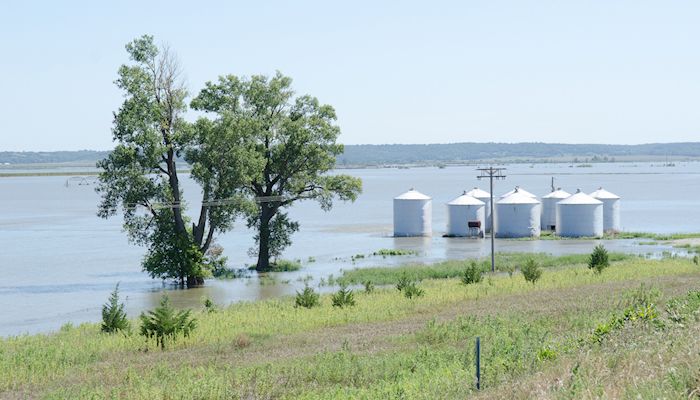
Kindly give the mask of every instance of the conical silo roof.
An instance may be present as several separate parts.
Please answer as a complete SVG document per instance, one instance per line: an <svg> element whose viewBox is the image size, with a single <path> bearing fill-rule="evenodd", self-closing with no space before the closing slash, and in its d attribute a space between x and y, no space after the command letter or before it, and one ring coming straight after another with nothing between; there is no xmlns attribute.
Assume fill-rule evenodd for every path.
<svg viewBox="0 0 700 400"><path fill-rule="evenodd" d="M540 202L535 198L531 196L528 192L528 194L523 193L520 189L516 188L513 193L505 197L502 197L496 204L539 204Z"/></svg>
<svg viewBox="0 0 700 400"><path fill-rule="evenodd" d="M542 199L565 199L571 196L571 194L565 191L560 188L557 188L557 190L553 191L548 194L544 196L542 196Z"/></svg>
<svg viewBox="0 0 700 400"><path fill-rule="evenodd" d="M565 199L557 203L560 204L565 204L563 205L572 204L570 205L577 204L602 204L602 202L584 193L580 189L579 188L576 193Z"/></svg>
<svg viewBox="0 0 700 400"><path fill-rule="evenodd" d="M517 185L514 189L502 195L500 198L503 199L510 196L516 192L520 193L522 195L532 198L536 198L537 196L523 189L518 186Z"/></svg>
<svg viewBox="0 0 700 400"><path fill-rule="evenodd" d="M483 201L479 200L465 192L464 194L458 197L447 203L447 205L473 205L477 206L486 204Z"/></svg>
<svg viewBox="0 0 700 400"><path fill-rule="evenodd" d="M599 186L598 190L597 190L590 194L591 197L598 199L620 199L620 197L606 190Z"/></svg>
<svg viewBox="0 0 700 400"><path fill-rule="evenodd" d="M473 189L466 192L465 194L473 197L478 199L481 198L488 198L490 197L490 193L483 190L477 187L474 187Z"/></svg>
<svg viewBox="0 0 700 400"><path fill-rule="evenodd" d="M412 188L410 190L394 198L394 199L399 200L429 200L432 198L419 192Z"/></svg>

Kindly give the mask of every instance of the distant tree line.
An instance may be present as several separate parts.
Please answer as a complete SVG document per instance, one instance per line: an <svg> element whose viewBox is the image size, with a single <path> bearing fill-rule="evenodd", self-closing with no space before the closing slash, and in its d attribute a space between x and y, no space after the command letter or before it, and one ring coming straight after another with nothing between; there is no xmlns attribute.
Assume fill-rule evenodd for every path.
<svg viewBox="0 0 700 400"><path fill-rule="evenodd" d="M371 145L345 145L343 153L337 156L337 164L345 165L408 164L412 163L469 161L502 158L519 159L542 158L568 158L581 160L602 161L612 160L616 157L645 157L652 156L665 157L700 157L700 142L658 143L635 145L576 144L537 143L533 142L513 143L478 143L463 143L435 144L393 144ZM82 151L36 152L0 152L0 163L49 163L92 162L106 157L110 152L82 150Z"/></svg>
<svg viewBox="0 0 700 400"><path fill-rule="evenodd" d="M567 144L522 142L524 143L465 143L431 144L357 145L346 145L344 153L338 157L338 165L404 164L433 162L447 162L481 160L505 158L515 159L546 158L575 158L602 161L624 156L637 157L653 156L700 157L700 142L676 143L660 143L635 145Z"/></svg>

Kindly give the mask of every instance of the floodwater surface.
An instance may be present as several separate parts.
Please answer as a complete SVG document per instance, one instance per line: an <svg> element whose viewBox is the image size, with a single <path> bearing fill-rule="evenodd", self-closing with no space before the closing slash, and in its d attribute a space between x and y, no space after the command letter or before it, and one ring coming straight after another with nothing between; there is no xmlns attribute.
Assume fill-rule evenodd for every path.
<svg viewBox="0 0 700 400"><path fill-rule="evenodd" d="M301 229L293 237L293 245L285 251L284 258L302 260L302 271L273 274L275 283L251 273L249 277L235 280L208 280L203 288L179 290L142 272L140 264L145 249L128 244L119 216L105 221L95 216L99 198L92 185L80 185L66 177L52 176L0 178L0 270L4 279L0 284L0 336L53 331L68 322L77 323L100 320L100 308L118 282L129 315L134 318L142 311L156 306L163 292L167 292L177 306L199 308L204 295L221 304L293 294L307 282L314 284L331 274L338 276L341 270L364 266L395 265L407 262L425 262L486 256L491 248L488 240L441 237L446 227L446 203L475 185L488 190L488 182L476 180L475 166L441 168L379 169L345 169L337 172L361 177L365 191L355 203L337 203L332 211L324 212L313 202L300 203L290 209L290 217L301 222ZM573 193L578 187L588 193L601 186L621 196L621 217L623 230L665 233L700 231L700 162L677 162L672 168L656 162L594 164L590 167L578 167L567 164L506 165L506 179L496 182L495 194L500 195L518 185L539 196L549 193L552 176L556 186ZM413 187L433 198L433 236L428 238L392 238L392 198ZM583 240L549 241L519 241L497 240L497 251L521 251L560 254L589 252L596 242ZM219 237L216 241L224 247L230 266L241 268L255 262L247 254L253 244L252 233L239 220L234 230ZM605 241L605 246L614 251L646 253L664 251L668 246L640 246L633 240ZM418 256L368 257L352 262L351 257L357 254L367 255L382 248L416 249ZM183 179L183 189L192 211L198 208L199 189L190 179Z"/></svg>

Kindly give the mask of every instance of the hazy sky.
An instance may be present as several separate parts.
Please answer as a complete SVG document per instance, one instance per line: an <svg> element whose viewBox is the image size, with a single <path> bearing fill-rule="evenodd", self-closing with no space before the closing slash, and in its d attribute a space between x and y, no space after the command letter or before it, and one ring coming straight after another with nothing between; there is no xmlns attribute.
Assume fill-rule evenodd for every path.
<svg viewBox="0 0 700 400"><path fill-rule="evenodd" d="M338 112L342 143L426 143L472 141L514 141L632 143L700 140L700 1L605 0L421 1L347 1L188 1L89 1L4 2L0 9L0 150L111 149L112 112L121 104L121 94L113 84L118 66L128 61L123 45L144 33L155 35L157 42L167 42L180 57L191 93L196 93L206 81L228 73L240 75L281 72L292 77L297 93L309 93L334 106Z"/></svg>

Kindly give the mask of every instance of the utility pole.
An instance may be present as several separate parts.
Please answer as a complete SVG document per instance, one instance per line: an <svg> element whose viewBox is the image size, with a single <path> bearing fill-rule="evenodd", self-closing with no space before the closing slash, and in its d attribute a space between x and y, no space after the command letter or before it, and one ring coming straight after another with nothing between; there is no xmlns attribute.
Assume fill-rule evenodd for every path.
<svg viewBox="0 0 700 400"><path fill-rule="evenodd" d="M479 172L478 179L489 178L490 182L490 205L491 213L490 217L491 233L491 271L495 273L495 244L494 205L494 187L493 183L494 179L505 179L506 175L502 174L505 168L495 168L491 166L487 168L476 168Z"/></svg>

